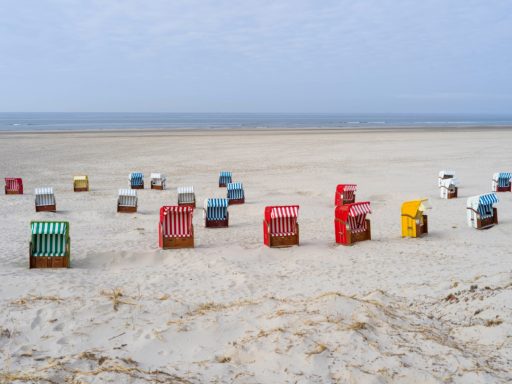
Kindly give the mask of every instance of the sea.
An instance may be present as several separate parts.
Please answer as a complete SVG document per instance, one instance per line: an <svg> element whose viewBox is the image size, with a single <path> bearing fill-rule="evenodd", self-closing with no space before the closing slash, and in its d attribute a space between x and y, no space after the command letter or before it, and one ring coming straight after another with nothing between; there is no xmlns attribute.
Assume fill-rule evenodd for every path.
<svg viewBox="0 0 512 384"><path fill-rule="evenodd" d="M7 112L0 114L0 131L35 131L39 132L54 131L91 131L114 130L161 130L194 129L210 130L221 129L323 129L362 129L426 127L447 128L489 126L497 127L512 126L512 114L507 115L485 114L384 114L370 113L366 114L334 113L135 113L108 112L100 113L43 113L35 112L29 113Z"/></svg>

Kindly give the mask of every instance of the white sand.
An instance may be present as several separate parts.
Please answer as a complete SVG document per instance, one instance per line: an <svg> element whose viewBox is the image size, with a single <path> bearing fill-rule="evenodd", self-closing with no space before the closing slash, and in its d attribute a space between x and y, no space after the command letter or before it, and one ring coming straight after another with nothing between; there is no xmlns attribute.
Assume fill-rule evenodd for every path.
<svg viewBox="0 0 512 384"><path fill-rule="evenodd" d="M512 130L451 132L426 132L418 131L366 133L307 132L271 133L170 133L4 134L0 136L1 176L23 176L26 192L24 196L0 196L0 382L19 380L27 382L133 382L340 383L491 383L512 381L512 278L511 269L512 193L499 194L499 225L483 232L466 227L465 198L489 191L493 171L511 171ZM157 245L158 207L176 203L176 186L194 185L200 207L205 197L225 197L225 190L217 187L219 170L233 170L234 181L243 181L248 203L230 208L230 229L204 229L200 208L195 214L196 249L161 251ZM72 269L65 270L28 270L29 221L35 219L57 219L71 222ZM335 185L350 181L359 185L357 199L372 201L372 240L347 247L334 245L333 202ZM300 203L301 247L270 249L262 245L262 221L264 205ZM140 190L138 214L116 214L117 188L127 187L129 171L143 171L148 185L150 171L168 175L168 191ZM429 236L421 239L400 238L400 202L428 196L434 209L429 212ZM437 172L442 168L455 169L461 182L458 200L442 200L438 197ZM49 185L55 189L58 213L35 213L33 189ZM72 193L72 176L89 174L92 192ZM123 294L115 306L113 290ZM457 300L444 300L453 293Z"/></svg>

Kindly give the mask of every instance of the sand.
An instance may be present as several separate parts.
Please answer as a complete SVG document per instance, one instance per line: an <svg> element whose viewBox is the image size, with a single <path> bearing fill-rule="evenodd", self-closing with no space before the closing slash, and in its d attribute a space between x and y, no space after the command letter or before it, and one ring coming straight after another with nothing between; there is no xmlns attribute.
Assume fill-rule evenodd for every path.
<svg viewBox="0 0 512 384"><path fill-rule="evenodd" d="M511 170L512 130L488 129L445 131L400 130L387 132L289 131L263 132L197 132L0 134L1 176L23 176L25 196L0 196L0 382L99 383L103 382L222 383L491 383L512 381L512 275L511 271L512 193L499 193L499 225L481 232L466 226L465 198L490 191L492 172ZM72 269L62 270L28 270L29 221L36 219L54 219L70 221ZM194 217L196 249L160 251L157 244L158 207L176 203L176 186L194 185L199 205ZM335 185L345 182L358 184L357 199L372 201L372 240L347 247L334 245L333 204ZM300 204L301 246L284 249L270 249L262 245L262 216L266 204ZM244 182L247 204L230 207L229 229L205 229L202 224L202 202L205 197L225 197L225 190L217 187L219 170L232 170L235 180ZM127 176L130 171L143 171L148 185L150 172L162 172L169 178L167 191L139 190L139 213L116 214L117 189L128 186ZM429 237L403 240L400 236L400 205L404 200L429 197ZM440 169L454 169L461 182L458 200L440 200L436 178ZM34 212L34 187L53 186L57 201L57 213ZM72 193L72 177L79 174L90 175L90 193Z"/></svg>

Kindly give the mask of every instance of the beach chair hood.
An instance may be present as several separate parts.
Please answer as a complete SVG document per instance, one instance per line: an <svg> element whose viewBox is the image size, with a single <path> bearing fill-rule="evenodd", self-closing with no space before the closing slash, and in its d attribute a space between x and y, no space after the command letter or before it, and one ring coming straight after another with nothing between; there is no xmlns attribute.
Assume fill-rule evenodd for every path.
<svg viewBox="0 0 512 384"><path fill-rule="evenodd" d="M287 236L296 234L297 230L297 225L299 206L297 205L290 205L288 206L271 206L265 208L265 220L269 225L269 231L271 236Z"/></svg>
<svg viewBox="0 0 512 384"><path fill-rule="evenodd" d="M160 210L160 222L162 226L163 235L167 237L187 237L192 235L192 222L194 209L192 207L184 206L163 206Z"/></svg>
<svg viewBox="0 0 512 384"><path fill-rule="evenodd" d="M338 205L342 205L345 201L349 202L353 202L354 198L354 195L357 190L357 185L355 184L339 184L336 188L335 203L336 207Z"/></svg>
<svg viewBox="0 0 512 384"><path fill-rule="evenodd" d="M69 239L69 222L31 222L31 232L32 252L32 256L66 256L66 246Z"/></svg>
<svg viewBox="0 0 512 384"><path fill-rule="evenodd" d="M228 215L227 216L228 210L228 199L222 198L207 198L204 202L204 215L207 220L215 221L226 220Z"/></svg>
<svg viewBox="0 0 512 384"><path fill-rule="evenodd" d="M407 216L411 218L416 218L424 213L427 209L431 209L428 199L424 198L425 199L421 199L404 202L402 205L402 215Z"/></svg>
<svg viewBox="0 0 512 384"><path fill-rule="evenodd" d="M55 204L55 198L54 194L53 189L52 187L44 187L40 188L36 188L35 191L35 200L36 206L56 205Z"/></svg>
<svg viewBox="0 0 512 384"><path fill-rule="evenodd" d="M230 199L240 199L244 198L244 193L243 184L240 182L236 182L232 183L228 183L227 186L227 198Z"/></svg>
<svg viewBox="0 0 512 384"><path fill-rule="evenodd" d="M335 217L340 220L346 223L352 231L356 233L362 231L366 231L366 216L371 213L371 209L370 202L355 202L357 203L352 203L341 206L337 206L335 209Z"/></svg>
<svg viewBox="0 0 512 384"><path fill-rule="evenodd" d="M137 194L136 190L128 189L119 189L118 201L120 206L130 206L132 207L137 205Z"/></svg>

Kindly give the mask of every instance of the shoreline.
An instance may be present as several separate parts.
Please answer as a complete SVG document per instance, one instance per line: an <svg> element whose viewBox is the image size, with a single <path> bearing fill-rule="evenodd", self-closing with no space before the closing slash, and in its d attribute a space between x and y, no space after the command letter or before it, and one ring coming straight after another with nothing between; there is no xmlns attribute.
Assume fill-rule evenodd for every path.
<svg viewBox="0 0 512 384"><path fill-rule="evenodd" d="M134 128L110 129L85 129L75 130L71 129L55 130L42 130L4 131L0 130L0 136L8 137L22 135L43 135L76 134L83 135L91 134L95 135L100 134L115 134L124 135L129 134L133 135L148 136L160 135L169 136L186 134L196 136L208 136L212 134L224 135L237 134L235 135L248 134L254 135L261 134L331 134L387 133L414 132L450 133L455 132L500 132L512 130L512 125L497 126L493 125L481 125L477 126L458 127L448 126L437 127L423 126L399 126L363 128L317 128L313 127L301 128L287 128L283 127L277 128L213 128L209 129L201 128L150 128L146 129Z"/></svg>

